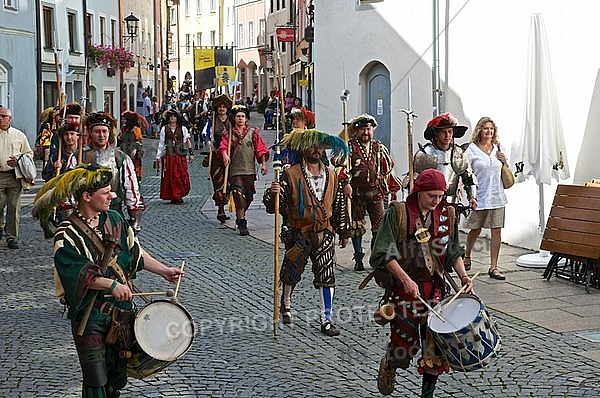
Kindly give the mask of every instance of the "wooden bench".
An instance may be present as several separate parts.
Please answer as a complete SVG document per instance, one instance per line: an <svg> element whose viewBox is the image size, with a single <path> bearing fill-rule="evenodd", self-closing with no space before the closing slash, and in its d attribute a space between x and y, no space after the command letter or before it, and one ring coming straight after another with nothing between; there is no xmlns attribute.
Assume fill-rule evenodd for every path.
<svg viewBox="0 0 600 398"><path fill-rule="evenodd" d="M567 259L566 265L571 267L571 280L576 278L575 271L581 276L588 292L592 275L598 280L596 267L600 267L600 188L588 186L572 185L558 185L540 248L551 252L552 256L543 274L544 278L550 279L554 270L558 273L558 264L561 259Z"/></svg>

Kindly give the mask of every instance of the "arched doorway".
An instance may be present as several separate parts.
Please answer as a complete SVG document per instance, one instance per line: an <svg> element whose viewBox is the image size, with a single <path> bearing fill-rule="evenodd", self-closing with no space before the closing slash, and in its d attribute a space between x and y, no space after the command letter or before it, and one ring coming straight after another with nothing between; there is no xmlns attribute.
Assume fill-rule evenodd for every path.
<svg viewBox="0 0 600 398"><path fill-rule="evenodd" d="M378 125L374 133L374 138L379 140L390 150L391 138L391 87L389 70L381 63L375 62L365 68L364 79L366 89L365 98L366 104L365 108L367 113L373 116L377 121Z"/></svg>

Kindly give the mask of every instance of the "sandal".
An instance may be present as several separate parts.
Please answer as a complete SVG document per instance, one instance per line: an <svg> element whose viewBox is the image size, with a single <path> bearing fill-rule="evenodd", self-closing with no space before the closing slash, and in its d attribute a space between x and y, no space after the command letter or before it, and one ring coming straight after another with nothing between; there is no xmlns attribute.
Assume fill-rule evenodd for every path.
<svg viewBox="0 0 600 398"><path fill-rule="evenodd" d="M505 275L501 274L496 267L493 269L489 269L488 272L489 277L498 280L504 280L506 279Z"/></svg>
<svg viewBox="0 0 600 398"><path fill-rule="evenodd" d="M471 258L469 257L464 257L463 263L464 265L465 271L469 271L471 268Z"/></svg>

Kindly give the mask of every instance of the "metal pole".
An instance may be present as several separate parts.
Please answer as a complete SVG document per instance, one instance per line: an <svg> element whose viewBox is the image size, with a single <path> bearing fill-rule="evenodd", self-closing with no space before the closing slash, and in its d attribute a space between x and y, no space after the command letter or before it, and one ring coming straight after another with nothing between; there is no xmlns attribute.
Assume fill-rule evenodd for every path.
<svg viewBox="0 0 600 398"><path fill-rule="evenodd" d="M432 92L433 114L434 117L440 114L440 100L439 96L440 92L440 83L439 60L439 43L438 39L439 33L439 0L433 0L433 16L432 14L433 22L433 44L432 48L433 50L432 73Z"/></svg>

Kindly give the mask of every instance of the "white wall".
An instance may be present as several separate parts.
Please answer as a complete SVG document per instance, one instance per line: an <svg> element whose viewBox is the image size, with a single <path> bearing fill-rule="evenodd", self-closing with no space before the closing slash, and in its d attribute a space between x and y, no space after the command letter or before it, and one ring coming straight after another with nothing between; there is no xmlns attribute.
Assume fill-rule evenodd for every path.
<svg viewBox="0 0 600 398"><path fill-rule="evenodd" d="M541 13L545 23L570 167L573 173L581 144L597 72L600 65L596 27L600 12L600 3L592 0L556 0L552 2L540 0L467 1L451 2L450 18L458 13L449 26L448 66L450 93L446 93L447 101L446 110L452 112L464 123L472 127L481 116L488 115L496 121L503 144L509 148L522 129L525 91L526 65L531 13ZM365 65L375 60L384 63L390 69L392 92L392 151L399 174L407 170L405 115L399 111L407 106L407 74L412 78L413 110L419 115L414 124L414 143L423 142L422 133L432 114L431 85L432 2L419 0L389 0L370 6L357 7L353 2L342 0L318 0L316 4L315 53L315 97L318 128L337 133L342 123L342 107L339 97L343 84L343 64L347 71L347 85L350 90L349 117L364 112L358 76ZM508 190L507 221L502 240L519 246L537 248L539 243L537 186L531 179ZM546 203L549 210L555 189L556 184L545 189ZM445 76L443 33L440 39L441 77ZM440 21L444 21L444 1L440 1ZM471 130L458 143L468 140Z"/></svg>

